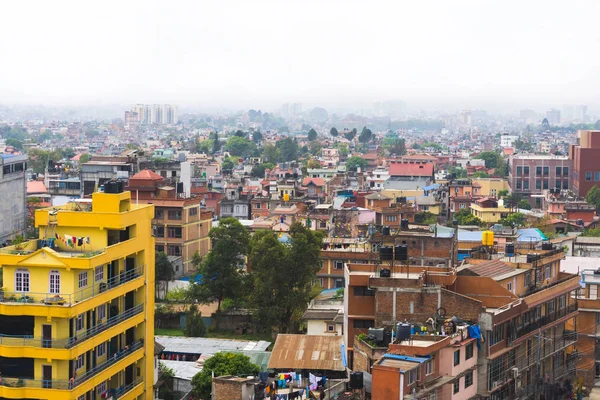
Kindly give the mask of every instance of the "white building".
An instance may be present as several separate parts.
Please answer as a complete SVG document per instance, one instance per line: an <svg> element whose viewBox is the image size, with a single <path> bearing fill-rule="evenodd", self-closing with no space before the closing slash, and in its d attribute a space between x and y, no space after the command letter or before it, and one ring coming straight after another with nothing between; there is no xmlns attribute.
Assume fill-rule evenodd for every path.
<svg viewBox="0 0 600 400"><path fill-rule="evenodd" d="M18 155L0 154L0 243L13 238L15 234L22 233L25 228L25 220L27 211L26 202L26 184L25 171L27 168L27 155Z"/></svg>
<svg viewBox="0 0 600 400"><path fill-rule="evenodd" d="M343 335L343 298L337 298L337 289L327 289L320 293L316 298L312 300L304 314L302 319L307 324L307 335L323 335L327 334L336 335Z"/></svg>
<svg viewBox="0 0 600 400"><path fill-rule="evenodd" d="M511 135L505 134L506 135L501 135L501 147L504 148L509 148L513 147L515 141L519 140L519 136L515 135Z"/></svg>

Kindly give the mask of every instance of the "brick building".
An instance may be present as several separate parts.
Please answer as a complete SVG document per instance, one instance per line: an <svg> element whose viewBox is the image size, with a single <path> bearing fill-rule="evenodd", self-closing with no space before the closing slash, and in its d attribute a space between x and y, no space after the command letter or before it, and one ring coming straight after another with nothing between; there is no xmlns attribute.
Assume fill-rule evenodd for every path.
<svg viewBox="0 0 600 400"><path fill-rule="evenodd" d="M598 167L598 161L600 158L600 131L596 130L581 130L578 132L579 140L579 144L575 145L571 145L569 153L569 159L572 163L572 190L580 196L584 197L591 187L595 185L600 185L600 167Z"/></svg>

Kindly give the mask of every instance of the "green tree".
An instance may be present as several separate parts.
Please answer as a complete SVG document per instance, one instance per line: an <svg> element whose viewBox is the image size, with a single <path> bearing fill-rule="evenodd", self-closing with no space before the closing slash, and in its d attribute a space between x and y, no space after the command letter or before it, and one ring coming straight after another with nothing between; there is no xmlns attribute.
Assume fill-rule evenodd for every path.
<svg viewBox="0 0 600 400"><path fill-rule="evenodd" d="M259 326L266 328L277 328L283 333L295 331L310 299L310 291L316 274L320 268L321 252L323 236L321 232L314 232L299 223L294 223L290 228L289 234L290 240L289 244L282 243L275 232L268 230L259 231L254 234L250 242L249 261L252 266L250 277L249 305L254 310Z"/></svg>
<svg viewBox="0 0 600 400"><path fill-rule="evenodd" d="M243 138L246 136L244 132L241 130L237 130L234 135L235 136Z"/></svg>
<svg viewBox="0 0 600 400"><path fill-rule="evenodd" d="M458 225L477 225L479 226L483 224L483 221L479 218L473 215L470 210L465 208L460 210L454 214L453 218L456 220Z"/></svg>
<svg viewBox="0 0 600 400"><path fill-rule="evenodd" d="M210 139L206 139L201 141L195 146L195 150L198 154L199 153L211 154L214 147L214 141Z"/></svg>
<svg viewBox="0 0 600 400"><path fill-rule="evenodd" d="M471 177L474 178L489 178L490 176L487 172L481 171L475 171L477 172L473 173Z"/></svg>
<svg viewBox="0 0 600 400"><path fill-rule="evenodd" d="M191 380L192 390L192 394L202 399L209 399L211 395L212 380L213 373L215 377L228 375L235 376L247 376L256 375L260 370L259 366L251 362L249 357L242 354L227 352L218 352L204 362L202 371L196 374Z"/></svg>
<svg viewBox="0 0 600 400"><path fill-rule="evenodd" d="M185 336L192 337L202 337L206 336L206 327L197 306L194 304L192 304L189 309L186 315L186 325L184 330Z"/></svg>
<svg viewBox="0 0 600 400"><path fill-rule="evenodd" d="M23 149L23 141L18 139L12 138L10 138L5 140L5 142L7 146L12 146L16 149L20 151Z"/></svg>
<svg viewBox="0 0 600 400"><path fill-rule="evenodd" d="M317 169L322 167L320 163L316 160L311 158L311 159L307 161L306 167L312 169Z"/></svg>
<svg viewBox="0 0 600 400"><path fill-rule="evenodd" d="M489 169L496 168L501 164L503 163L503 161L502 156L498 153L491 151L481 152L477 157L474 158L478 159L482 159L485 160L485 167Z"/></svg>
<svg viewBox="0 0 600 400"><path fill-rule="evenodd" d="M503 198L508 196L509 192L507 189L503 189L498 192L498 198Z"/></svg>
<svg viewBox="0 0 600 400"><path fill-rule="evenodd" d="M259 164L261 165L256 165L252 168L251 172L251 176L259 178L264 178L265 176L266 167L265 164Z"/></svg>
<svg viewBox="0 0 600 400"><path fill-rule="evenodd" d="M337 137L339 134L338 130L334 127L332 127L330 131L330 135L333 137Z"/></svg>
<svg viewBox="0 0 600 400"><path fill-rule="evenodd" d="M86 163L90 160L91 156L91 155L86 153L81 155L79 161L80 164Z"/></svg>
<svg viewBox="0 0 600 400"><path fill-rule="evenodd" d="M532 207L527 200L523 199L517 202L517 208L528 210L531 210L532 208Z"/></svg>
<svg viewBox="0 0 600 400"><path fill-rule="evenodd" d="M256 146L251 142L242 137L236 136L228 138L226 145L226 149L233 155L238 156L244 158L251 156L256 148Z"/></svg>
<svg viewBox="0 0 600 400"><path fill-rule="evenodd" d="M263 136L259 129L256 131L252 133L252 138L253 142L258 143L262 141L263 140Z"/></svg>
<svg viewBox="0 0 600 400"><path fill-rule="evenodd" d="M585 197L585 201L589 204L592 205L598 209L600 208L600 190L597 185L593 185L588 191Z"/></svg>
<svg viewBox="0 0 600 400"><path fill-rule="evenodd" d="M307 138L308 141L311 142L317 139L317 132L312 128L311 128L308 133Z"/></svg>
<svg viewBox="0 0 600 400"><path fill-rule="evenodd" d="M428 211L422 211L415 214L414 217L416 223L427 224L433 224L437 223L437 215L434 214Z"/></svg>
<svg viewBox="0 0 600 400"><path fill-rule="evenodd" d="M359 142L365 144L370 142L373 136L372 131L365 126L362 130L358 138Z"/></svg>
<svg viewBox="0 0 600 400"><path fill-rule="evenodd" d="M357 133L356 127L350 131L346 131L344 134L344 137L348 140L350 141L353 140Z"/></svg>
<svg viewBox="0 0 600 400"><path fill-rule="evenodd" d="M344 143L338 143L337 146L340 156L344 157L348 156L349 152L349 148L348 144Z"/></svg>
<svg viewBox="0 0 600 400"><path fill-rule="evenodd" d="M346 162L346 167L348 171L356 171L360 167L362 171L363 170L368 166L368 162L364 158L356 156L354 156L349 158Z"/></svg>
<svg viewBox="0 0 600 400"><path fill-rule="evenodd" d="M315 140L309 143L309 149L310 153L314 156L318 154L321 150L322 149L322 145L319 141Z"/></svg>
<svg viewBox="0 0 600 400"><path fill-rule="evenodd" d="M520 227L524 225L525 223L525 215L519 212L517 212L509 215L505 218L501 219L499 222L504 226Z"/></svg>
<svg viewBox="0 0 600 400"><path fill-rule="evenodd" d="M201 284L195 283L191 285L191 295L200 301L205 303L215 299L218 303L218 308L220 312L222 301L226 298L235 299L240 296L243 282L242 273L249 240L249 234L245 227L235 218L230 217L221 219L218 226L211 229L209 235L211 239L212 247L201 263L198 257L194 257L193 262L202 278Z"/></svg>
<svg viewBox="0 0 600 400"><path fill-rule="evenodd" d="M387 137L383 139L382 146L386 150L391 154L393 154L397 156L401 156L405 154L406 150L405 140L403 138L393 137Z"/></svg>
<svg viewBox="0 0 600 400"><path fill-rule="evenodd" d="M588 228L583 231L581 235L583 237L600 237L600 228Z"/></svg>
<svg viewBox="0 0 600 400"><path fill-rule="evenodd" d="M211 132L209 135L209 140L212 140L213 142L212 154L216 153L216 152L220 151L221 147L221 143L218 136L218 133L214 132Z"/></svg>
<svg viewBox="0 0 600 400"><path fill-rule="evenodd" d="M228 158L221 163L221 171L223 171L223 173L230 173L232 170L233 172L234 164L229 158Z"/></svg>
<svg viewBox="0 0 600 400"><path fill-rule="evenodd" d="M467 176L467 170L459 166L453 166L448 169L448 172L450 175L455 174L455 178L457 179L466 178Z"/></svg>
<svg viewBox="0 0 600 400"><path fill-rule="evenodd" d="M156 292L157 297L159 297L159 293L158 286L160 282L165 282L165 297L168 292L168 282L173 280L175 273L174 268L172 264L169 260L167 255L163 252L156 252L155 259L155 270Z"/></svg>
<svg viewBox="0 0 600 400"><path fill-rule="evenodd" d="M50 140L52 137L53 136L51 131L49 130L45 130L44 132L39 135L38 140L39 142L43 142L47 140Z"/></svg>
<svg viewBox="0 0 600 400"><path fill-rule="evenodd" d="M269 162L274 163L278 162L281 156L279 149L275 146L271 144L267 144L263 146L262 151L262 157L265 162Z"/></svg>
<svg viewBox="0 0 600 400"><path fill-rule="evenodd" d="M296 141L288 137L282 140L281 140L276 143L276 147L279 151L281 161L295 161L298 157L298 145Z"/></svg>

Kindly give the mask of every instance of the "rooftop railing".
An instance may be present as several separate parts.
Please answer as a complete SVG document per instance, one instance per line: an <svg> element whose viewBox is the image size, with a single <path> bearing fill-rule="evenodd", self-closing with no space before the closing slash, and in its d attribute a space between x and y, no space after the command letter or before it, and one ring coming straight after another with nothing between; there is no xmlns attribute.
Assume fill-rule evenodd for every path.
<svg viewBox="0 0 600 400"><path fill-rule="evenodd" d="M106 281L93 284L89 287L80 290L74 293L58 293L22 292L6 291L0 292L0 303L23 304L38 304L53 306L71 306L79 302L87 300L107 291L115 288L133 280L143 275L143 266L140 266L128 271L124 271Z"/></svg>

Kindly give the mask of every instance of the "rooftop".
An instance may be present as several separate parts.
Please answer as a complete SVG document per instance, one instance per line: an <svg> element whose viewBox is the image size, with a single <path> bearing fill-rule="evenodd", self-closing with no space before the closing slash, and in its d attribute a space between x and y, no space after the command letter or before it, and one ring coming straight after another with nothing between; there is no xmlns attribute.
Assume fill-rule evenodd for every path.
<svg viewBox="0 0 600 400"><path fill-rule="evenodd" d="M165 352L175 353L198 354L213 354L224 351L266 351L271 343L264 341L250 341L223 339L214 339L194 337L155 336L155 340L164 347Z"/></svg>
<svg viewBox="0 0 600 400"><path fill-rule="evenodd" d="M341 351L343 342L343 336L325 335L312 335L280 334L277 337L268 366L269 369L276 369L295 370L299 369L316 370L344 371L345 368L343 364Z"/></svg>

